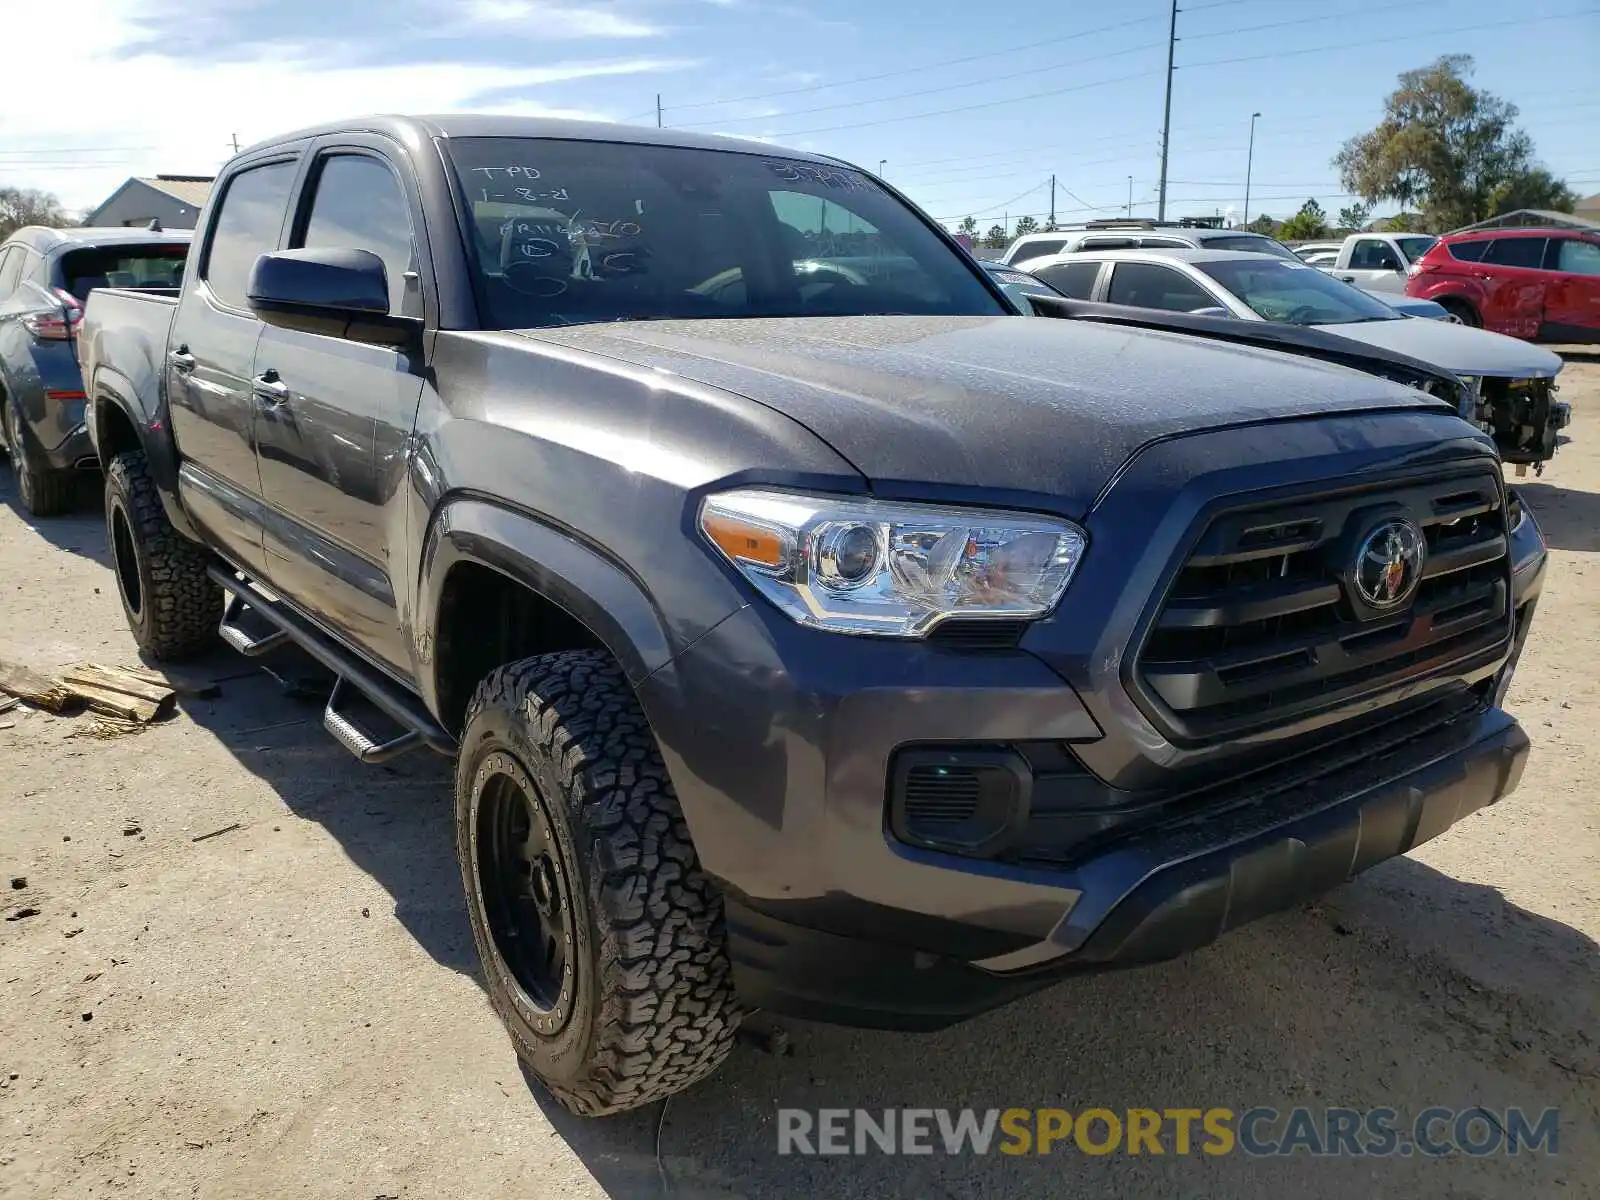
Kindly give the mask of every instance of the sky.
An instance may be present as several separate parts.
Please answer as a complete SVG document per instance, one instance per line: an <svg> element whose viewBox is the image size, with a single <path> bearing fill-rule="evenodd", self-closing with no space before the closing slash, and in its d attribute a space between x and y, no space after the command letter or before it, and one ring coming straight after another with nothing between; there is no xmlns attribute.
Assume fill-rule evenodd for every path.
<svg viewBox="0 0 1600 1200"><path fill-rule="evenodd" d="M935 216L952 224L972 214L982 227L1050 213L1052 173L1059 221L1122 214L1155 216L1170 0L984 6L912 0L72 0L66 25L53 5L7 0L5 102L0 107L0 184L51 190L71 209L91 209L130 175L214 173L233 149L303 125L368 112L482 111L654 123L659 93L664 124L830 153L877 171ZM1346 0L1182 0L1177 22L1167 216L1222 213L1242 218L1252 112L1256 120L1249 212L1286 216L1312 196L1332 215L1349 202L1330 160L1345 139L1373 127L1399 73L1450 52L1475 56L1475 84L1517 104L1541 160L1583 195L1600 191L1600 0Z"/></svg>

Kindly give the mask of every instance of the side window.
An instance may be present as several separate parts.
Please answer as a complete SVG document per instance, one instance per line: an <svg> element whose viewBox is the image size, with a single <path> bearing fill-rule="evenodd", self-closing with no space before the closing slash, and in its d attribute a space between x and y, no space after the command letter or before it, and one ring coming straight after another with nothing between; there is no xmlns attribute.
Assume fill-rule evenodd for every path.
<svg viewBox="0 0 1600 1200"><path fill-rule="evenodd" d="M1451 258L1461 261L1477 262L1482 260L1490 243L1486 240L1473 240L1446 244Z"/></svg>
<svg viewBox="0 0 1600 1200"><path fill-rule="evenodd" d="M1353 248L1349 265L1349 269L1403 270L1399 257L1392 247L1385 242L1377 239L1360 239Z"/></svg>
<svg viewBox="0 0 1600 1200"><path fill-rule="evenodd" d="M383 161L366 155L338 154L323 160L305 230L297 245L309 248L364 249L378 255L385 264L392 313L421 314L416 300L407 309L405 273L417 269L408 202L399 180Z"/></svg>
<svg viewBox="0 0 1600 1200"><path fill-rule="evenodd" d="M1061 252L1066 246L1066 239L1046 239L1038 241L1029 241L1019 247L1014 257L1015 260L1052 256Z"/></svg>
<svg viewBox="0 0 1600 1200"><path fill-rule="evenodd" d="M1138 239L1138 243L1141 248L1192 248L1188 242L1175 238L1156 236L1148 236Z"/></svg>
<svg viewBox="0 0 1600 1200"><path fill-rule="evenodd" d="M19 245L0 250L0 299L8 298L15 289L26 254L24 249Z"/></svg>
<svg viewBox="0 0 1600 1200"><path fill-rule="evenodd" d="M1576 239L1562 239L1557 243L1558 251L1555 269L1560 271L1590 276L1600 276L1600 244Z"/></svg>
<svg viewBox="0 0 1600 1200"><path fill-rule="evenodd" d="M1482 261L1504 266L1526 268L1539 268L1542 264L1547 239L1535 237L1516 238L1498 238L1491 241Z"/></svg>
<svg viewBox="0 0 1600 1200"><path fill-rule="evenodd" d="M293 162L280 162L242 171L229 182L212 230L204 277L217 299L233 307L245 308L249 274L261 254L276 250L297 167Z"/></svg>
<svg viewBox="0 0 1600 1200"><path fill-rule="evenodd" d="M1092 298L1094 286L1101 265L1099 261L1082 261L1053 264L1031 272L1070 298L1088 300Z"/></svg>
<svg viewBox="0 0 1600 1200"><path fill-rule="evenodd" d="M1190 313L1197 309L1217 306L1218 301L1178 271L1152 264L1119 262L1114 265L1108 296L1109 303Z"/></svg>

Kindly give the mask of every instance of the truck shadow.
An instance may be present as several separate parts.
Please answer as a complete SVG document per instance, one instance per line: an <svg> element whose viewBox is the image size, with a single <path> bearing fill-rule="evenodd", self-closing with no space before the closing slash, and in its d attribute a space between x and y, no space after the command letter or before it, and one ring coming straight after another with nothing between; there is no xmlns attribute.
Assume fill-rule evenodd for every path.
<svg viewBox="0 0 1600 1200"><path fill-rule="evenodd" d="M598 1120L573 1117L530 1080L528 1085L547 1117L611 1196L663 1195L663 1171L672 1195L689 1197L1276 1194L1371 1195L1373 1165L1350 1159L1310 1164L1177 1155L1169 1123L1164 1158L1086 1155L1067 1145L1046 1158L972 1154L807 1156L778 1154L778 1109L866 1109L879 1121L885 1107L974 1108L1154 1109L1352 1104L1393 1106L1405 1119L1434 1104L1512 1103L1560 1106L1580 1126L1587 1108L1582 1072L1600 1069L1600 1054L1577 1033L1600 1009L1600 947L1577 930L1510 905L1495 888L1464 883L1405 857L1385 864L1309 909L1269 918L1187 958L1152 968L1074 979L957 1027L930 1036L866 1032L756 1017L789 1033L793 1055L783 1058L742 1045L710 1081L639 1112ZM1395 1159L1380 1168L1399 1194L1440 1194L1438 1181L1405 1180L1410 1160ZM1528 1195L1547 1192L1559 1162L1517 1163ZM1466 952L1479 964L1470 972L1452 956ZM1453 1169L1497 1169L1457 1159Z"/></svg>
<svg viewBox="0 0 1600 1200"><path fill-rule="evenodd" d="M77 502L72 512L58 517L34 518L21 506L14 473L6 461L0 468L0 503L10 507L20 522L35 534L55 547L87 558L109 568L110 558L106 539L102 484L98 475L86 475L78 481Z"/></svg>
<svg viewBox="0 0 1600 1200"><path fill-rule="evenodd" d="M1520 483L1515 485L1518 492L1531 507L1548 545L1557 549L1581 552L1600 552L1600 494L1543 483Z"/></svg>

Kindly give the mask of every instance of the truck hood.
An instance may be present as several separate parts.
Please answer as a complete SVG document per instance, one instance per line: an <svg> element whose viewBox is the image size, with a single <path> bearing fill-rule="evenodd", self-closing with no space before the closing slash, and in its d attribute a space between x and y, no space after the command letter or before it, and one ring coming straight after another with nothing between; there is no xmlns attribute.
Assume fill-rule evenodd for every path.
<svg viewBox="0 0 1600 1200"><path fill-rule="evenodd" d="M1521 340L1462 324L1423 319L1405 319L1320 325L1315 328L1355 341L1402 353L1462 376L1482 376L1518 378L1553 377L1563 368L1563 360L1553 352Z"/></svg>
<svg viewBox="0 0 1600 1200"><path fill-rule="evenodd" d="M860 317L621 322L521 331L526 338L610 357L738 394L794 418L820 437L876 484L930 484L1048 495L1083 513L1117 470L1142 446L1171 435L1290 418L1449 407L1420 392L1353 370L1287 355L1187 336L1080 321L1002 317L864 316Z"/></svg>

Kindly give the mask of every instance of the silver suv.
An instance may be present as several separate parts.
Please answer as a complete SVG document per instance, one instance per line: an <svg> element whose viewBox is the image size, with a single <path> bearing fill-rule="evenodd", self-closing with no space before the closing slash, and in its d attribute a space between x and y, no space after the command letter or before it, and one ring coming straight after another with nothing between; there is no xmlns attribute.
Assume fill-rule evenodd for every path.
<svg viewBox="0 0 1600 1200"><path fill-rule="evenodd" d="M1270 237L1240 230L1184 227L1145 220L1115 221L1092 222L1081 228L1025 235L1013 241L999 260L1005 264L1025 268L1030 261L1063 253L1132 249L1197 249L1243 251L1267 254L1299 262L1293 251Z"/></svg>

